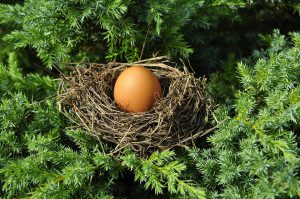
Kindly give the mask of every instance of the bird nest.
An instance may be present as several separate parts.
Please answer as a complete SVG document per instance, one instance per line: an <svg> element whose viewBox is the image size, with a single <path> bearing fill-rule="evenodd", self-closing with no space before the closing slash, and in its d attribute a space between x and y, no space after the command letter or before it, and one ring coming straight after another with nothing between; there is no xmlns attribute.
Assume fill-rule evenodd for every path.
<svg viewBox="0 0 300 199"><path fill-rule="evenodd" d="M111 153L122 152L127 146L141 154L147 154L155 150L162 150L177 146L187 146L193 143L195 139L205 135L215 128L208 128L207 122L212 113L213 105L207 91L205 78L196 78L188 71L187 67L183 66L183 71L171 66L169 62L165 61L165 57L158 57L131 63L86 64L84 67L69 67L73 71L67 76L63 76L58 93L58 102L60 110L83 128L87 130L85 131L96 138L101 142L104 140L113 144L114 148ZM150 111L142 113L130 113L121 111L117 106L113 98L113 90L116 79L123 70L131 66L143 66L151 70L159 79L163 92L163 97L157 100Z"/></svg>

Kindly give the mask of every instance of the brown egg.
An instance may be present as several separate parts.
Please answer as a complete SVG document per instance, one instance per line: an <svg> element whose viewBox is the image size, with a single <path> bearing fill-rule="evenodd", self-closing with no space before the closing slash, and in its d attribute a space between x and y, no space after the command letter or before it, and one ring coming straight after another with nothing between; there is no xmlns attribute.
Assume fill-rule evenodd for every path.
<svg viewBox="0 0 300 199"><path fill-rule="evenodd" d="M114 98L117 105L120 109L129 112L145 112L150 110L155 102L157 98L162 97L162 90L158 78L149 70L143 67L139 66L133 66L124 70L117 79L114 88Z"/></svg>

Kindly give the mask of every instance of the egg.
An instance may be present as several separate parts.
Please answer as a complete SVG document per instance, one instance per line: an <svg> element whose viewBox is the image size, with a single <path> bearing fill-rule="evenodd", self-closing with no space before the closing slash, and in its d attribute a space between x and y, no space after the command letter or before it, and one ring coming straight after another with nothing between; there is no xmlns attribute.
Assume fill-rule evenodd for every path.
<svg viewBox="0 0 300 199"><path fill-rule="evenodd" d="M139 66L133 66L124 70L119 76L116 81L114 88L114 99L117 106L122 110L128 112L145 112L150 110L158 98L162 97L162 91L160 83L158 79L153 72L143 67Z"/></svg>

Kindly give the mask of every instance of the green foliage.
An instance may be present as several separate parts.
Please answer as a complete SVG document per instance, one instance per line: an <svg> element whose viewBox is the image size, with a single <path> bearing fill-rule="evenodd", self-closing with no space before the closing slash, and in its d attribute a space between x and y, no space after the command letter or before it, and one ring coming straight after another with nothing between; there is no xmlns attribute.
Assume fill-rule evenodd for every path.
<svg viewBox="0 0 300 199"><path fill-rule="evenodd" d="M136 1L120 0L98 1L85 0L67 1L57 0L53 1L39 0L26 0L23 5L18 4L14 5L10 5L0 4L1 13L0 24L14 24L11 33L5 36L5 41L13 41L15 44L15 48L21 48L29 46L35 49L39 58L50 68L56 63L71 61L85 60L96 61L107 59L136 60L140 58L140 54L145 43L147 48L145 50L148 55L162 51L163 54L174 56L188 57L193 51L185 40L183 31L184 26L189 22L191 18L197 18L198 24L203 24L201 27L209 28L211 21L205 13L204 16L198 10L220 11L218 16L245 5L244 0L234 1L219 1L221 0L207 1L202 0L194 1L189 0L147 1Z"/></svg>
<svg viewBox="0 0 300 199"><path fill-rule="evenodd" d="M200 152L197 149L191 150L190 155L195 161L199 172L203 173L203 181L202 186L206 187L210 197L223 198L291 198L300 197L300 180L299 176L300 152L296 141L299 136L300 110L300 66L299 61L300 57L299 38L299 34L294 34L293 41L297 42L293 48L287 49L281 52L269 51L269 59L262 59L258 60L253 69L241 63L238 64L238 72L242 85L242 89L236 93L235 112L235 116L230 119L213 135L208 139L213 146ZM275 37L277 43L282 43L282 37Z"/></svg>
<svg viewBox="0 0 300 199"><path fill-rule="evenodd" d="M0 60L5 58L14 48L18 49L19 57L27 66L29 62L41 62L36 58L31 58L37 56L50 68L63 62L76 62L80 61L103 62L108 60L129 61L140 59L142 53L144 58L156 54L167 55L173 58L189 58L200 74L206 73L219 66L220 61L227 59L228 54L235 54L236 58L248 56L251 51L265 48L264 43L259 41L260 35L269 34L275 28L281 29L285 33L299 29L299 14L299 2L291 0L286 1L276 0L255 1L243 0L228 1L220 0L181 0L151 1L117 0L97 1L79 0L66 2L61 0L49 1L26 0L17 4L9 0L10 5L6 4L0 4L0 32L0 40L6 39L0 42L4 47L0 53ZM256 24L254 28L248 24Z"/></svg>
<svg viewBox="0 0 300 199"><path fill-rule="evenodd" d="M23 6L18 5L12 6L1 5L1 9L4 14L1 21L13 23L21 22L21 29L12 31L10 35L6 37L6 40L12 40L16 41L15 47L21 48L29 45L36 49L39 57L45 62L48 67L52 66L54 61L64 62L71 59L71 52L75 50L74 55L81 56L82 52L81 49L88 48L90 42L94 43L93 47L98 48L99 54L103 53L103 40L108 42L109 53L113 53L116 47L123 46L122 50L128 54L135 50L129 47L134 47L135 37L135 33L132 28L132 24L128 19L120 20L123 19L129 2L117 0L113 1L41 1L31 0L25 2Z"/></svg>
<svg viewBox="0 0 300 199"><path fill-rule="evenodd" d="M292 31L299 30L300 5L297 1L267 0L262 1L234 0L173 0L159 1L109 0L105 1L79 0L68 1L60 0L41 0L9 1L0 4L0 47L0 107L0 198L7 198L154 198L295 198L300 197L300 153L299 149L300 137L300 34ZM143 158L128 150L118 155L109 153L114 149L110 144L98 141L79 128L61 114L57 108L55 96L59 83L57 67L63 62L82 61L102 62L110 60L129 61L140 59L142 52L144 58L156 54L168 55L174 58L191 58L192 66L196 66L197 75L217 70L217 72L209 74L211 94L220 105L214 114L215 119L210 121L213 126L218 121L228 118L220 127L207 138L196 141L195 147L187 150L180 148L153 153ZM43 64L56 70L44 70L40 73L27 73L43 68ZM51 77L43 74L50 73Z"/></svg>
<svg viewBox="0 0 300 199"><path fill-rule="evenodd" d="M230 54L232 55L229 55L226 61L222 61L221 64L222 72L220 73L213 73L210 75L210 79L209 90L212 95L213 95L213 99L218 103L220 103L229 105L233 104L234 94L239 87L240 85L237 77L236 76L236 59L234 54Z"/></svg>
<svg viewBox="0 0 300 199"><path fill-rule="evenodd" d="M179 193L183 196L186 196L198 198L205 198L204 190L198 187L192 182L188 180L183 180L179 178L180 174L186 169L186 165L175 160L175 153L167 150L160 153L154 152L147 160L138 159L133 153L121 158L123 159L122 165L127 167L131 170L134 170L135 176L135 180L145 184L145 188L148 189L150 188L154 190L156 194L163 193L163 189L166 187L168 191L172 194Z"/></svg>
<svg viewBox="0 0 300 199"><path fill-rule="evenodd" d="M279 29L281 33L286 35L292 31L299 30L299 13L295 12L298 2L293 0L280 1L260 0L252 0L244 2L246 3L243 8L238 8L237 12L233 9L229 10L221 6L213 9L199 9L198 12L200 12L203 17L198 17L197 13L190 21L190 22L185 28L184 33L187 42L190 44L194 51L190 57L190 61L195 68L197 73L202 75L220 70L220 65L222 65L224 61L228 59L228 56L233 54L237 60L247 57L254 51L263 51L268 48L269 43L262 41L261 36L271 34L274 29ZM202 22L200 21L208 21L209 27L201 26Z"/></svg>

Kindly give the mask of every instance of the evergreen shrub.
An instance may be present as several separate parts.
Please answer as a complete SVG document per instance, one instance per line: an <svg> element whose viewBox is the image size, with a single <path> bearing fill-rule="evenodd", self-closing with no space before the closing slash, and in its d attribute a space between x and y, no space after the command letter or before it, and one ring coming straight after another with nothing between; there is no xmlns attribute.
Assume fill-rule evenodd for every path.
<svg viewBox="0 0 300 199"><path fill-rule="evenodd" d="M0 6L0 114L0 198L7 198L177 198L300 198L300 29L299 21L300 5L298 1L267 0L261 1L185 0L149 1L109 0L105 1L79 0L66 1L62 0L17 0L11 1L5 0ZM147 157L140 157L130 149L126 149L122 155L114 156L108 155L112 148L107 142L100 142L89 135L82 129L78 128L57 109L56 95L60 81L57 74L66 73L61 62L86 61L101 62L112 61L135 61L141 58L141 53L145 57L161 54L169 55L175 60L189 56L196 71L203 70L207 72L217 69L217 73L208 73L210 92L220 104L210 121L211 125L224 120L219 129L196 141L193 147L177 147L159 152L155 151Z"/></svg>

